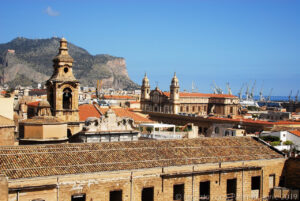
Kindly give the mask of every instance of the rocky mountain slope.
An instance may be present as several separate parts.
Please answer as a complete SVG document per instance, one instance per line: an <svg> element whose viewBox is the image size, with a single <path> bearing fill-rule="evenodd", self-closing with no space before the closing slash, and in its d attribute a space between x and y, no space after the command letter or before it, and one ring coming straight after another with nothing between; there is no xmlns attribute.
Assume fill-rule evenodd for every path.
<svg viewBox="0 0 300 201"><path fill-rule="evenodd" d="M53 71L52 60L58 52L59 42L60 38L40 39L28 39L19 37L5 44L0 44L0 76L1 84L6 83L10 85L10 87L14 87L18 85L28 86L44 82L51 76ZM104 54L92 55L85 50L71 43L68 43L69 53L74 59L73 70L75 77L80 81L82 86L96 86L97 80L102 80L104 88L127 89L135 89L139 86L129 78L126 67L126 63L124 58Z"/></svg>

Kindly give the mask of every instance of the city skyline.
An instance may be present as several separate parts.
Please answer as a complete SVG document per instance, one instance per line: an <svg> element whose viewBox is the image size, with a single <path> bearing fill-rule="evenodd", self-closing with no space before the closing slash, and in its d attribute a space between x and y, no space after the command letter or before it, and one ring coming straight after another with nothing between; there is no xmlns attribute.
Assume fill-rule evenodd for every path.
<svg viewBox="0 0 300 201"><path fill-rule="evenodd" d="M256 80L255 95L263 88L264 95L268 95L271 88L273 88L273 95L288 95L292 89L294 95L298 89L299 84L300 44L298 37L300 33L300 19L297 13L300 7L300 3L296 1L235 1L230 1L142 1L90 1L86 3L78 1L48 1L24 1L4 2L5 9L0 13L0 25L5 28L0 30L0 43L5 43L17 37L36 38L65 37L71 42L87 50L92 54L109 54L125 58L130 78L140 85L145 72L147 72L152 89L157 85L163 90L168 90L173 73L176 72L180 82L181 90L190 90L193 81L201 93L212 93L211 86L213 81L227 92L225 83L229 82L234 94L237 94L242 84L249 83L250 88Z"/></svg>

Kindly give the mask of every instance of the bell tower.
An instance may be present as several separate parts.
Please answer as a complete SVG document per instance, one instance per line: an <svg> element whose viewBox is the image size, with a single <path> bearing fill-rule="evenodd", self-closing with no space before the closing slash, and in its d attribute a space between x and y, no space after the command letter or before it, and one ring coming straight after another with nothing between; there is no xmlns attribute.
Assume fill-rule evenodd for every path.
<svg viewBox="0 0 300 201"><path fill-rule="evenodd" d="M175 72L171 82L170 89L170 101L172 104L172 112L175 114L177 114L179 111L179 81L176 75L176 74Z"/></svg>
<svg viewBox="0 0 300 201"><path fill-rule="evenodd" d="M149 100L150 98L150 87L149 80L146 73L145 74L145 75L142 81L141 92L141 100Z"/></svg>
<svg viewBox="0 0 300 201"><path fill-rule="evenodd" d="M50 103L52 114L57 117L67 122L79 122L78 103L78 98L79 82L74 76L72 71L73 59L68 52L67 42L65 38L62 38L60 41L59 53L53 60L53 67L54 69L53 74L50 79L46 82L47 92L47 98L49 103Z"/></svg>

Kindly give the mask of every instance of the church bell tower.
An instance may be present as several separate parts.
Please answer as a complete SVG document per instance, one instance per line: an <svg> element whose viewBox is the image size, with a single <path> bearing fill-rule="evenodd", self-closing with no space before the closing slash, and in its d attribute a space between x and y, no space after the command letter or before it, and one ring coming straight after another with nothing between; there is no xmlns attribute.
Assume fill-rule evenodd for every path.
<svg viewBox="0 0 300 201"><path fill-rule="evenodd" d="M171 82L170 89L170 100L172 104L172 113L177 114L179 111L179 101L180 97L179 92L180 87L179 86L179 81L176 75L176 74L175 72Z"/></svg>
<svg viewBox="0 0 300 201"><path fill-rule="evenodd" d="M47 92L47 98L49 103L50 103L52 114L57 117L67 122L79 122L78 103L78 98L79 82L74 76L72 71L73 59L68 52L67 42L65 38L62 38L60 41L59 53L53 60L53 67L54 69L53 74L50 79L46 82Z"/></svg>

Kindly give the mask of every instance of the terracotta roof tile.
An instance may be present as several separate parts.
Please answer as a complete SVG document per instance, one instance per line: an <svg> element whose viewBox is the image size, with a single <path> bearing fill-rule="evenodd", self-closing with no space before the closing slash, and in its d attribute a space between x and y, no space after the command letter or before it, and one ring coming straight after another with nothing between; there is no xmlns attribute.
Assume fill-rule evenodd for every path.
<svg viewBox="0 0 300 201"><path fill-rule="evenodd" d="M26 104L29 106L34 107L38 107L40 101L33 101L35 102L30 102Z"/></svg>
<svg viewBox="0 0 300 201"><path fill-rule="evenodd" d="M300 131L298 130L290 130L289 132L299 137L300 137Z"/></svg>
<svg viewBox="0 0 300 201"><path fill-rule="evenodd" d="M101 115L95 107L94 105L90 104L82 104L84 105L79 105L79 117L80 121L84 121L89 117L95 117L99 118Z"/></svg>
<svg viewBox="0 0 300 201"><path fill-rule="evenodd" d="M80 121L84 121L89 117L97 117L97 118L101 117L101 115L97 109L94 107L98 107L98 109L102 112L100 113L104 114L107 112L108 108L99 107L100 106L89 104L79 105L79 117ZM149 119L137 114L130 110L126 108L112 108L116 115L120 117L127 117L131 118L137 123L142 123L153 122L153 121Z"/></svg>
<svg viewBox="0 0 300 201"><path fill-rule="evenodd" d="M132 96L124 95L104 95L104 98L107 99L126 99L124 100L130 99L134 99L135 101L136 98Z"/></svg>
<svg viewBox="0 0 300 201"><path fill-rule="evenodd" d="M14 179L38 177L71 174L77 174L97 172L114 171L173 166L192 165L208 163L213 163L252 160L265 160L279 158L284 159L284 156L278 153L267 146L250 137L224 137L222 138L206 138L175 140L164 140L160 141L148 140L142 141L120 142L94 143L66 144L46 145L18 146L10 146L0 147L0 162L1 160L0 172L5 175L10 179Z"/></svg>
<svg viewBox="0 0 300 201"><path fill-rule="evenodd" d="M117 116L122 117L127 117L131 118L137 123L144 123L153 122L153 121L149 119L137 114L131 110L130 110L126 108L112 108L112 109L115 113ZM99 107L100 110L104 115L108 109L109 108L103 108Z"/></svg>
<svg viewBox="0 0 300 201"><path fill-rule="evenodd" d="M214 94L198 93L191 93L185 92L181 92L179 93L180 97L208 97L223 98L237 98L236 96L227 94ZM170 92L163 92L163 94L169 97L170 96Z"/></svg>

